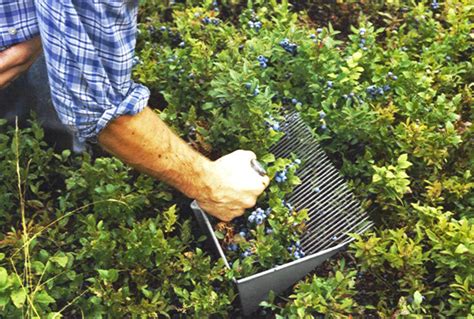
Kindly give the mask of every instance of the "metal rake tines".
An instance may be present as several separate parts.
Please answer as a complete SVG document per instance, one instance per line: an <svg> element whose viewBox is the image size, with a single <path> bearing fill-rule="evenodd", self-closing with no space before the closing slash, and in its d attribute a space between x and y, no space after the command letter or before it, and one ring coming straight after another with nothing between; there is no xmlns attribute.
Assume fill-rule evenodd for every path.
<svg viewBox="0 0 474 319"><path fill-rule="evenodd" d="M302 182L294 191L288 199L296 209L308 209L309 219L306 225L306 230L301 239L301 244L307 253L314 253L352 240L348 233L361 233L372 226L368 215L362 208L360 203L351 192L342 176L334 166L321 148L308 127L302 120L297 112L286 114L282 129L285 134L279 142L271 148L271 152L277 157L289 157L292 153L302 160L302 165L298 171L298 176Z"/></svg>

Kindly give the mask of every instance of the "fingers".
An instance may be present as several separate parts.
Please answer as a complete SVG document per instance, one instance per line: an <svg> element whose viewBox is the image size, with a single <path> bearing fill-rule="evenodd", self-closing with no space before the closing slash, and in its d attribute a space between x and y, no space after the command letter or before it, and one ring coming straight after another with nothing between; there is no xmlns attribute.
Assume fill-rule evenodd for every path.
<svg viewBox="0 0 474 319"><path fill-rule="evenodd" d="M249 163L251 159L256 159L256 154L254 152L247 150L238 150L233 153L235 153L239 154L243 160L248 159Z"/></svg>

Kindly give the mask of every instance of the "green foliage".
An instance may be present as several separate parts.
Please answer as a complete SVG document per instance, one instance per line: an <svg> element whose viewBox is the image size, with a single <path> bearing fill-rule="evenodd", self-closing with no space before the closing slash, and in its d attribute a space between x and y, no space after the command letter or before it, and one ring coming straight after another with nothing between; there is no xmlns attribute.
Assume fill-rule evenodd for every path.
<svg viewBox="0 0 474 319"><path fill-rule="evenodd" d="M370 233L356 238L347 259L352 262L328 265L329 276L311 277L298 284L285 303L275 300L265 305L275 316L300 318L325 317L471 317L474 312L473 285L474 157L472 99L472 4L466 0L448 0L433 6L432 1L342 2L327 4L311 1L247 1L219 1L216 8L212 0L169 2L142 0L139 18L138 62L133 76L151 89L150 104L160 109L158 114L194 147L213 159L241 147L253 150L266 165L271 177L295 159L276 159L267 151L280 137L281 110L298 110L334 163L339 168L356 194L367 199L363 205L371 210L376 225ZM16 132L7 129L0 119L0 313L5 317L161 317L226 317L235 310L231 304L235 297L229 278L250 274L293 259L287 247L299 238L298 228L306 221L306 211L294 212L282 200L299 181L291 169L285 182L272 184L257 205L272 212L263 225L251 225L251 237L243 240L218 230L225 244L235 242L240 250L233 255L232 271L226 271L222 261L214 262L204 252L192 221L181 216L177 197L165 186L136 173L114 158L73 157L67 150L58 155L45 145L40 127L34 120L30 127ZM279 44L284 38L298 47L293 51ZM248 258L238 257L248 248L253 254ZM267 61L263 66L258 59L262 55Z"/></svg>
<svg viewBox="0 0 474 319"><path fill-rule="evenodd" d="M7 318L30 317L116 317L131 316L152 317L177 315L203 317L226 314L235 296L222 261L214 262L199 248L189 219L180 218L177 206L169 203L171 196L166 187L149 178L132 172L123 163L111 158L92 159L87 154L80 158L65 152L61 155L56 154L41 141L43 131L32 121L32 128L18 131L1 129L0 135L2 156L0 165L9 165L9 179L2 177L0 187L11 190L14 199L9 202L11 210L2 212L2 223L0 227L0 313ZM24 197L18 197L10 182L16 180L16 145L20 146L19 164L27 166L29 171L20 169ZM21 219L22 200L25 204L26 225ZM30 179L34 181L35 189L31 190ZM221 293L215 292L217 285Z"/></svg>
<svg viewBox="0 0 474 319"><path fill-rule="evenodd" d="M343 262L335 269L333 273L328 274L327 278L322 278L315 275L296 285L288 303L282 308L272 304L274 301L274 294L270 298L270 302L263 302L262 305L273 310L279 309L279 313L275 318L312 318L323 315L327 318L338 318L347 317L356 312L357 303L352 299L356 295L355 284L356 271L347 271Z"/></svg>

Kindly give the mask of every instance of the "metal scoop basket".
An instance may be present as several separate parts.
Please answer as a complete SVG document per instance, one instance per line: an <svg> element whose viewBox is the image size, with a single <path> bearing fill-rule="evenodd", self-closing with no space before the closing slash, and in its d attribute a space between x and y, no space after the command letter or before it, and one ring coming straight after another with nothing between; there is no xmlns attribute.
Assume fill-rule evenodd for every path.
<svg viewBox="0 0 474 319"><path fill-rule="evenodd" d="M332 164L313 136L311 131L301 119L297 112L287 114L281 127L285 135L271 150L275 157L289 157L292 153L303 161L297 173L302 182L288 198L296 210L307 209L309 216L305 232L302 236L300 241L306 257L269 269L241 279L234 279L237 286L244 315L248 315L258 309L259 303L267 298L270 290L277 294L282 292L313 270L319 265L347 246L354 239L348 234L355 233L360 234L367 230L373 225L368 215L362 208L360 203L348 188L341 175ZM213 227L208 217L194 201L191 207L202 229L211 239L220 256L225 262L226 266L230 268L229 263L214 232Z"/></svg>

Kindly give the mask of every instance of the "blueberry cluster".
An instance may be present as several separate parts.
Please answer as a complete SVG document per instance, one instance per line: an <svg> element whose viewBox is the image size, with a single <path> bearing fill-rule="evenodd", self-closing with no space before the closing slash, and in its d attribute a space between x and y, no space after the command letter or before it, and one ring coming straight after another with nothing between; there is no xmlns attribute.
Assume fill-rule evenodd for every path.
<svg viewBox="0 0 474 319"><path fill-rule="evenodd" d="M205 17L201 20L203 24L207 25L210 24L216 25L216 26L220 24L220 20L216 18L210 18L206 16L207 17Z"/></svg>
<svg viewBox="0 0 474 319"><path fill-rule="evenodd" d="M254 95L252 96L256 96L259 95L260 91L258 85L257 85L254 90L252 94ZM245 87L249 90L252 88L252 84L250 83L245 83Z"/></svg>
<svg viewBox="0 0 474 319"><path fill-rule="evenodd" d="M134 67L139 64L142 64L143 63L138 56L134 56L132 60L132 66Z"/></svg>
<svg viewBox="0 0 474 319"><path fill-rule="evenodd" d="M303 250L299 241L297 241L297 242L287 248L290 253L292 253L293 257L297 259L299 259L305 257L305 254Z"/></svg>
<svg viewBox="0 0 474 319"><path fill-rule="evenodd" d="M366 31L366 29L365 28L361 28L360 30L359 28L359 34L361 38L360 38L359 42L359 46L363 51L367 50L366 43L366 39L364 38Z"/></svg>
<svg viewBox="0 0 474 319"><path fill-rule="evenodd" d="M212 6L213 4L213 10L217 12L219 11L218 4L218 2L217 1L213 1Z"/></svg>
<svg viewBox="0 0 474 319"><path fill-rule="evenodd" d="M291 103L297 106L301 106L303 104L295 98L292 98L291 101Z"/></svg>
<svg viewBox="0 0 474 319"><path fill-rule="evenodd" d="M250 21L248 22L248 26L252 29L256 31L258 31L262 28L262 24L261 22L257 20L258 21Z"/></svg>
<svg viewBox="0 0 474 319"><path fill-rule="evenodd" d="M259 63L260 67L264 69L265 68L267 68L268 59L264 56L263 55L259 55L257 58L257 60Z"/></svg>
<svg viewBox="0 0 474 319"><path fill-rule="evenodd" d="M241 255L242 258L244 258L248 257L252 255L252 251L250 249L246 249Z"/></svg>
<svg viewBox="0 0 474 319"><path fill-rule="evenodd" d="M279 43L282 48L289 53L291 53L293 56L297 54L297 50L298 46L294 43L290 42L288 38L281 40L280 43Z"/></svg>
<svg viewBox="0 0 474 319"><path fill-rule="evenodd" d="M327 89L329 89L333 88L333 82L331 81L327 81L326 86Z"/></svg>
<svg viewBox="0 0 474 319"><path fill-rule="evenodd" d="M262 224L266 218L270 215L271 209L269 208L266 210L261 209L263 208L257 208L256 210L252 212L250 216L248 218L248 222L252 224L254 223L258 225Z"/></svg>
<svg viewBox="0 0 474 319"><path fill-rule="evenodd" d="M433 0L431 4L431 5L432 10L438 10L440 7L439 2L438 4L437 0Z"/></svg>
<svg viewBox="0 0 474 319"><path fill-rule="evenodd" d="M370 98L374 99L380 96L383 96L385 92L389 91L390 90L390 86L388 85L384 85L383 87L379 87L374 85L370 85L366 90L370 97Z"/></svg>
<svg viewBox="0 0 474 319"><path fill-rule="evenodd" d="M281 171L278 171L275 176L275 181L278 183L282 183L286 181L287 180L287 176L286 175L287 171L285 170Z"/></svg>
<svg viewBox="0 0 474 319"><path fill-rule="evenodd" d="M273 129L275 131L280 131L281 129L279 122L275 122L275 121L273 117L274 116L268 115L268 120L265 121L265 125L270 129Z"/></svg>
<svg viewBox="0 0 474 319"><path fill-rule="evenodd" d="M398 79L398 77L391 72L388 72L387 75L388 78L394 80L394 81Z"/></svg>
<svg viewBox="0 0 474 319"><path fill-rule="evenodd" d="M286 175L288 171L288 169L292 167L296 164L296 165L300 165L301 164L301 160L299 159L295 159L294 161L286 166L284 170L278 171L275 175L275 181L278 183L282 183L286 181L287 180L287 176Z"/></svg>

